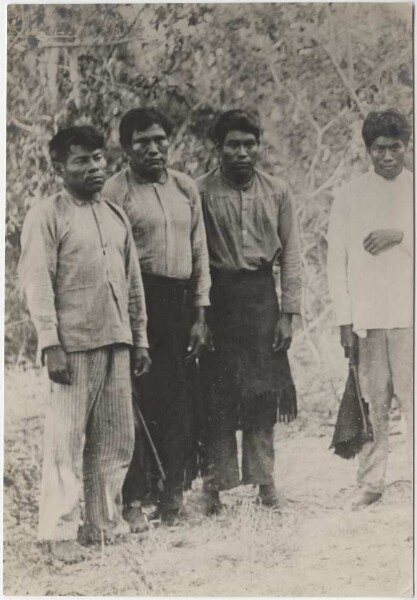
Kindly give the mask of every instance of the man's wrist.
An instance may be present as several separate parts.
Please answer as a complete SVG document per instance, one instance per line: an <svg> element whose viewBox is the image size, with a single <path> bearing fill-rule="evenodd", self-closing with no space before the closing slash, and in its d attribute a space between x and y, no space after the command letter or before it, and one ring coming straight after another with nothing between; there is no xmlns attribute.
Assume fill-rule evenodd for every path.
<svg viewBox="0 0 417 600"><path fill-rule="evenodd" d="M404 232L400 230L396 229L393 230L393 231L395 243L400 244L401 244L404 238Z"/></svg>
<svg viewBox="0 0 417 600"><path fill-rule="evenodd" d="M205 325L206 321L205 314L205 307L201 306L197 306L199 307L195 307L195 324Z"/></svg>

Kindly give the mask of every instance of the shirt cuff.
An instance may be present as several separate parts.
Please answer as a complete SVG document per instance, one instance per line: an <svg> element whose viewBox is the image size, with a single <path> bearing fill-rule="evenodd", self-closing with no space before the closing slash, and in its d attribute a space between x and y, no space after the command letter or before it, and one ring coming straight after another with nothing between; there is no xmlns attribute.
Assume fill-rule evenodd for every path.
<svg viewBox="0 0 417 600"><path fill-rule="evenodd" d="M209 294L207 293L200 294L196 293L197 294L194 294L193 302L193 306L198 307L205 307L210 306Z"/></svg>
<svg viewBox="0 0 417 600"><path fill-rule="evenodd" d="M300 303L289 302L282 299L281 300L282 303L281 308L281 313L291 314L295 314L300 315L301 313L301 307Z"/></svg>
<svg viewBox="0 0 417 600"><path fill-rule="evenodd" d="M339 312L335 311L336 321L336 322L338 326L354 324L353 323L352 315L348 312Z"/></svg>
<svg viewBox="0 0 417 600"><path fill-rule="evenodd" d="M59 346L60 343L56 327L49 330L43 330L38 333L38 344L39 350L43 352L47 348L53 346Z"/></svg>
<svg viewBox="0 0 417 600"><path fill-rule="evenodd" d="M145 348L149 348L149 345L147 336L146 332L144 332L140 330L132 330L133 345L136 349L138 347Z"/></svg>

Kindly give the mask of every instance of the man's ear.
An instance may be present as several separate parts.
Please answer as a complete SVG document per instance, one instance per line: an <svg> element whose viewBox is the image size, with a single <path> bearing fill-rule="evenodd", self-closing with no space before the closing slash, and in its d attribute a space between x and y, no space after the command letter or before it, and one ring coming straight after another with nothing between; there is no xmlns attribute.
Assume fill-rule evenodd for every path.
<svg viewBox="0 0 417 600"><path fill-rule="evenodd" d="M62 163L57 161L53 161L52 163L53 167L54 170L57 175L62 177L64 172L64 166Z"/></svg>

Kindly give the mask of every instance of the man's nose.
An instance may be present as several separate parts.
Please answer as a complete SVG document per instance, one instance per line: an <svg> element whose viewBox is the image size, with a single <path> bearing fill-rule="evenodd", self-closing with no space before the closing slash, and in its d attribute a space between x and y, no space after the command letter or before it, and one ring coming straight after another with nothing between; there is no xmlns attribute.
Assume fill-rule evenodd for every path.
<svg viewBox="0 0 417 600"><path fill-rule="evenodd" d="M239 153L239 157L247 157L247 150L245 146L240 144L238 152Z"/></svg>
<svg viewBox="0 0 417 600"><path fill-rule="evenodd" d="M393 155L390 149L388 148L386 148L383 155L383 160L387 162L389 162L393 160Z"/></svg>
<svg viewBox="0 0 417 600"><path fill-rule="evenodd" d="M152 155L153 156L157 155L159 153L159 149L157 145L154 141L151 141L148 148L148 154Z"/></svg>
<svg viewBox="0 0 417 600"><path fill-rule="evenodd" d="M91 174L91 172L96 172L100 170L100 167L97 161L93 159L92 158L89 162L88 166L88 170Z"/></svg>

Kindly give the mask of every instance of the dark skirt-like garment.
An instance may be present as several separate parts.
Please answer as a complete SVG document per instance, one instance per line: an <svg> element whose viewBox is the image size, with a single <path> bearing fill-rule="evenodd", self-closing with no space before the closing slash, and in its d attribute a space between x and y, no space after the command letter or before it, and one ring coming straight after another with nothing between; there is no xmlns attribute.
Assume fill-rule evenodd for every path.
<svg viewBox="0 0 417 600"><path fill-rule="evenodd" d="M294 417L296 413L296 394L286 351L273 352L272 347L276 325L280 312L272 269L270 265L256 271L222 272L212 270L211 306L208 312L208 322L212 332L215 351L211 354L206 353L201 361L202 391L202 409L205 413L205 435L216 435L222 430L240 429L249 431L273 426L277 419L277 410L280 405L283 412L292 412Z"/></svg>
<svg viewBox="0 0 417 600"><path fill-rule="evenodd" d="M191 396L187 393L186 370L184 359L190 323L187 301L188 281L151 275L143 273L143 279L148 318L148 325L147 329L152 367L148 374L134 381L133 402L140 408L157 450L167 477L167 487L172 490L181 488L187 476L187 465L195 448L193 437L193 408ZM134 500L143 500L145 496L155 497L160 480L160 475L143 428L136 413L136 438L134 455L123 489L124 503L129 504Z"/></svg>

